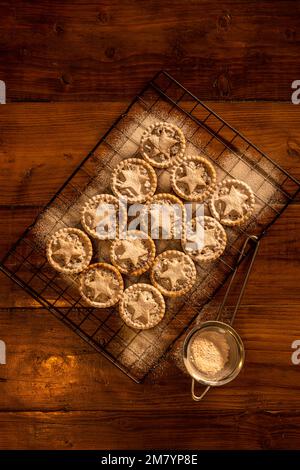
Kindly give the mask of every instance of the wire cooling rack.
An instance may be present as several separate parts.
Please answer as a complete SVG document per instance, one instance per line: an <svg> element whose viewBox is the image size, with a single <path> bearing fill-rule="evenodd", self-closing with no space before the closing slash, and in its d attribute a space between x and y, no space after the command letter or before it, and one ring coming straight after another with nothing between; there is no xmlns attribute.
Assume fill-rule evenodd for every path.
<svg viewBox="0 0 300 470"><path fill-rule="evenodd" d="M65 182L33 223L2 259L0 266L3 272L28 292L37 301L135 381L140 382L167 352L183 332L187 330L203 306L209 301L235 270L246 238L254 235L252 245L256 243L292 200L300 190L300 183L193 95L166 72L159 72L145 87ZM159 120L173 123L180 127L184 133L187 142L186 153L191 154L202 154L212 161L216 169L218 182L228 177L244 180L250 185L256 196L256 203L253 215L243 226L226 228L228 243L224 254L214 262L197 266L197 281L192 291L182 298L166 300L167 312L162 322L151 330L137 331L124 324L114 308L100 309L87 307L77 290L78 276L66 276L53 270L45 258L45 244L48 237L60 228L69 226L80 227L80 208L91 197L98 193L110 192L110 175L113 168L123 159L132 156L139 157L139 143L142 133L149 125ZM168 170L157 171L159 192L172 192ZM109 261L107 242L94 242L94 260ZM156 243L158 253L166 249L180 249L179 241L163 240ZM137 282L150 282L147 273L138 278ZM131 285L132 280L125 279L125 286Z"/></svg>

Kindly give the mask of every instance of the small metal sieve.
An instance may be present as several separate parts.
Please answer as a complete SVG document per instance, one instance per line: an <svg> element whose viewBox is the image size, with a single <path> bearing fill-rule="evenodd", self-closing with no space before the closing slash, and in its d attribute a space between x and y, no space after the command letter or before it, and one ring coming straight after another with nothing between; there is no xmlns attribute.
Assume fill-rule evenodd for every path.
<svg viewBox="0 0 300 470"><path fill-rule="evenodd" d="M239 373L243 367L245 356L244 344L236 331L232 326L244 292L259 246L259 241L255 235L247 238L241 250L237 266L232 275L218 312L216 320L204 322L191 330L186 337L183 346L183 360L188 373L192 379L192 383L191 392L193 400L200 401L204 397L211 387L221 386L233 380ZM201 336L205 332L213 332L223 336L228 346L228 356L223 368L214 375L209 375L197 368L191 352L191 346L194 340L197 336ZM250 263L245 275L243 283L229 324L224 322L219 321L222 312L238 269L239 263L245 255L247 246L250 241L255 241L256 245L251 257ZM200 396L195 394L195 381L206 386L206 387Z"/></svg>
<svg viewBox="0 0 300 470"><path fill-rule="evenodd" d="M231 326L226 323L218 321L207 321L196 327L191 330L185 339L183 347L183 358L185 366L189 374L192 378L192 396L195 401L201 400L211 387L223 385L233 380L238 375L242 368L244 363L245 353L243 343L239 335ZM213 332L224 337L229 348L227 361L222 369L218 373L213 376L210 376L196 367L191 350L194 339L201 336L203 332ZM201 396L196 396L194 389L195 389L195 381L207 386Z"/></svg>

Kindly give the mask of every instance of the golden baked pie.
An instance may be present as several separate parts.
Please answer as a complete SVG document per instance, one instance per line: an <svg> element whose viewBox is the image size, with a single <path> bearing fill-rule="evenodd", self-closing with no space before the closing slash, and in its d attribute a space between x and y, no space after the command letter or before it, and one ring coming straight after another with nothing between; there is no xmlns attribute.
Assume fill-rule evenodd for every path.
<svg viewBox="0 0 300 470"><path fill-rule="evenodd" d="M142 224L141 225L141 230L145 231L155 239L181 239L184 228L186 218L185 207L181 200L172 194L164 193L158 193L145 206L144 210L141 215Z"/></svg>
<svg viewBox="0 0 300 470"><path fill-rule="evenodd" d="M128 203L140 203L144 202L154 195L157 185L157 177L155 171L150 164L141 159L135 158L129 158L122 161L115 169L112 174L111 183L111 188L116 197L127 198Z"/></svg>
<svg viewBox="0 0 300 470"><path fill-rule="evenodd" d="M110 257L112 264L118 268L120 272L132 276L137 276L147 271L153 263L155 256L155 245L152 239L145 233L137 230L127 231L125 238L114 240L111 246L110 253Z"/></svg>
<svg viewBox="0 0 300 470"><path fill-rule="evenodd" d="M186 157L175 165L172 171L171 182L172 187L175 193L184 199L191 201L201 202L208 198L214 189L216 184L216 173L212 164L206 159L199 156L193 157Z"/></svg>
<svg viewBox="0 0 300 470"><path fill-rule="evenodd" d="M82 272L80 276L80 292L85 301L90 305L100 308L107 308L117 303L122 295L124 287L123 280L121 275L117 268L107 263L96 263L91 265Z"/></svg>
<svg viewBox="0 0 300 470"><path fill-rule="evenodd" d="M181 251L173 250L167 250L156 257L150 272L151 283L164 295L168 297L177 297L181 296L190 290L193 286L196 280L196 269L194 263L190 257Z"/></svg>
<svg viewBox="0 0 300 470"><path fill-rule="evenodd" d="M83 227L89 235L100 240L109 239L116 239L119 235L119 223L122 219L122 227L126 222L126 212L116 197L109 194L101 194L93 197L87 201L82 210L81 222Z"/></svg>
<svg viewBox="0 0 300 470"><path fill-rule="evenodd" d="M245 222L251 215L253 211L255 203L255 197L250 187L245 182L235 179L226 179L218 184L211 198L209 205L211 213L219 222L225 225L232 226L239 225Z"/></svg>
<svg viewBox="0 0 300 470"><path fill-rule="evenodd" d="M181 130L175 125L164 122L157 122L146 129L142 136L140 145L143 158L152 165L159 168L166 168L178 160L181 159L185 151L186 144L185 143L185 138Z"/></svg>
<svg viewBox="0 0 300 470"><path fill-rule="evenodd" d="M214 260L221 256L224 251L226 246L227 236L225 231L221 224L214 218L207 216L193 218L186 232L185 236L182 240L182 246L184 250L191 258L200 263Z"/></svg>
<svg viewBox="0 0 300 470"><path fill-rule="evenodd" d="M119 312L122 319L128 326L138 329L147 329L152 328L158 324L163 319L165 312L165 304L163 296L156 288L149 284L136 283L126 289L119 304Z"/></svg>
<svg viewBox="0 0 300 470"><path fill-rule="evenodd" d="M88 266L92 257L92 245L88 236L81 230L69 227L61 229L51 236L47 243L46 252L47 258L52 267L58 271L69 274L80 272Z"/></svg>

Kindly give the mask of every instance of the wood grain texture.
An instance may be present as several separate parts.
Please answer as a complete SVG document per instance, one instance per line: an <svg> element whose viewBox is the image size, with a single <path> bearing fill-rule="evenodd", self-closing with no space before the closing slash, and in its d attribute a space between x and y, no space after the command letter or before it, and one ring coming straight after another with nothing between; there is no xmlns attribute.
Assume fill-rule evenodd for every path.
<svg viewBox="0 0 300 470"><path fill-rule="evenodd" d="M96 444L98 449L171 449L215 449L217 441L219 449L293 449L293 445L299 434L299 414L261 412L202 412L198 410L175 413L172 409L165 412L150 412L140 411L121 412L117 411L103 412L72 412L0 413L0 440L4 448L12 446L17 449L48 449L50 441L55 449L94 449Z"/></svg>
<svg viewBox="0 0 300 470"><path fill-rule="evenodd" d="M299 367L291 364L291 342L299 337L299 313L300 305L299 282L300 267L299 258L300 244L298 235L300 228L299 203L295 202L281 217L263 240L236 323L247 350L245 369L232 384L212 391L201 405L192 402L189 395L190 381L178 368L174 358L170 357L148 377L144 384L136 385L42 308L1 273L0 292L0 337L7 342L7 365L0 365L0 448L57 448L61 449L98 448L151 448L246 449L299 448L300 428ZM96 104L13 104L0 108L1 148L0 182L3 189L0 198L0 247L1 255L36 215L41 207L56 190L117 116L125 107L125 103L106 102L103 107ZM300 147L298 143L299 115L291 104L215 103L211 106L296 176L300 175Z"/></svg>
<svg viewBox="0 0 300 470"><path fill-rule="evenodd" d="M21 105L11 104L0 107L0 186L2 190L0 196L0 205L44 205L97 142L114 121L128 106L128 101L117 103L106 101L101 104L95 103L61 103L41 104L33 103ZM300 119L299 108L289 103L232 103L210 102L209 106L277 162L300 179L300 140L299 135Z"/></svg>
<svg viewBox="0 0 300 470"><path fill-rule="evenodd" d="M0 78L7 83L7 101L46 101L119 100L132 97L161 68L170 72L201 99L230 99L291 100L291 82L299 78L299 2L290 0L256 0L250 1L236 0L217 2L206 0L150 0L146 1L128 0L105 0L98 2L76 0L55 2L49 0L25 2L19 0L9 1L1 0Z"/></svg>
<svg viewBox="0 0 300 470"><path fill-rule="evenodd" d="M85 411L112 411L117 410L124 412L157 410L157 414L172 409L175 414L185 410L202 412L206 410L215 411L241 411L245 409L252 413L258 411L287 412L292 409L299 410L300 406L298 367L291 364L291 346L298 323L298 312L300 304L294 305L292 313L290 306L275 306L265 302L260 305L242 306L237 319L236 326L244 341L247 353L245 367L239 377L228 386L213 390L201 405L195 403L189 398L190 379L177 368L178 361L172 355L147 377L145 383L137 385L116 369L103 357L89 348L89 346L61 324L44 309L30 309L18 308L1 310L1 336L8 344L8 364L0 367L0 384L3 392L0 401L0 412L37 411L50 412ZM288 327L282 332L282 319L287 321Z"/></svg>

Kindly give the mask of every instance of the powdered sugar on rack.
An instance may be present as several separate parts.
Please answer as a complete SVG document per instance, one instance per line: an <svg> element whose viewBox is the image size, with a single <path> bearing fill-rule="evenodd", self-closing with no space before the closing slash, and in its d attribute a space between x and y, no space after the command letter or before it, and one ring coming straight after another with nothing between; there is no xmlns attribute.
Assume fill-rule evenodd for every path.
<svg viewBox="0 0 300 470"><path fill-rule="evenodd" d="M99 351L103 353L132 378L137 381L142 380L187 328L192 324L202 307L211 300L218 288L222 286L235 267L240 250L247 235L252 234L259 237L278 216L299 190L298 183L189 93L180 85L165 73L161 73L144 90L102 139L92 153L80 166L75 174L61 189L35 223L9 252L3 261L1 268L26 289L62 321L75 331ZM86 306L78 291L78 276L54 272L44 256L47 239L60 228L70 227L80 228L81 208L92 197L101 193L111 194L110 185L111 173L121 161L127 158L141 158L139 146L144 131L159 120L180 128L186 139L185 153L191 156L203 156L214 165L218 182L228 178L235 178L247 182L255 194L255 206L252 214L242 226L226 227L227 246L221 257L203 265L197 264L197 280L191 291L183 297L166 299L166 312L162 321L150 330L138 331L125 324L112 307L101 309ZM171 168L156 168L158 192L175 194L171 189ZM93 240L94 262L105 262L109 260L110 242L106 240ZM180 240L161 240L156 245L157 255L164 250L181 250ZM149 284L149 273L144 273L136 279L125 278L125 289L137 282ZM208 207L205 203L205 215L210 215Z"/></svg>

